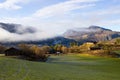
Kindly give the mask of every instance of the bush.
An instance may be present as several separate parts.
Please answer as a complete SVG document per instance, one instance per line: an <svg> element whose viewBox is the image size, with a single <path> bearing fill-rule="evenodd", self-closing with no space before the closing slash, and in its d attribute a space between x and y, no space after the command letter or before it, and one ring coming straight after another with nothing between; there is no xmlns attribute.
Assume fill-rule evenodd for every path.
<svg viewBox="0 0 120 80"><path fill-rule="evenodd" d="M90 54L97 56L101 56L106 57L104 56L109 57L117 57L119 56L115 53L111 51L111 52L107 50L95 50L93 51L89 51L89 55Z"/></svg>
<svg viewBox="0 0 120 80"><path fill-rule="evenodd" d="M42 48L44 47L39 47L36 45L32 45L22 44L20 45L19 46L20 50L22 51L21 55L25 57L27 58L25 59L33 60L46 61L48 57L46 54L46 53L48 49L45 49L49 47L46 47Z"/></svg>

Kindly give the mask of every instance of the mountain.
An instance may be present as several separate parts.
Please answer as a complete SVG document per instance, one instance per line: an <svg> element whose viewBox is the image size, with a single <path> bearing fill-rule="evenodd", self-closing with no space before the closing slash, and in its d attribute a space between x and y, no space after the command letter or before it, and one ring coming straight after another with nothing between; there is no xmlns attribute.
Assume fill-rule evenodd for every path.
<svg viewBox="0 0 120 80"><path fill-rule="evenodd" d="M17 46L15 45L23 43L27 44L25 43L29 44L44 45L49 45L62 44L68 46L70 46L68 45L72 42L76 42L76 41L72 39L68 39L61 36L56 36L58 37L55 37L43 40L37 40L33 41L29 40L23 41L13 41L15 42L11 41L3 41L5 42L1 41L0 40L0 44L8 46ZM34 33L32 34L35 35L33 34L37 32L35 28L31 27L26 27L20 24L16 24L6 23L0 23L0 29L7 31L7 32L16 34L23 35L27 33L32 33L30 34Z"/></svg>
<svg viewBox="0 0 120 80"><path fill-rule="evenodd" d="M19 24L15 24L5 23L0 23L0 28L1 28L11 33L21 34L28 33L33 33L37 31L32 27L26 27L24 26L23 28L23 26Z"/></svg>
<svg viewBox="0 0 120 80"><path fill-rule="evenodd" d="M91 26L87 28L79 28L73 29L66 31L63 35L65 38L72 39L79 41L87 42L88 41L96 41L94 42L98 41L96 42L100 41L104 41L109 40L119 37L120 37L120 32L113 31L109 29L104 28L97 26Z"/></svg>
<svg viewBox="0 0 120 80"><path fill-rule="evenodd" d="M13 46L21 43L33 44L40 45L49 45L62 44L68 46L70 46L68 45L72 42L78 42L76 43L81 44L85 42L94 42L103 41L110 40L115 38L120 37L120 32L116 32L109 29L104 28L97 26L91 26L87 28L77 28L66 31L62 36L57 36L59 37L50 38L45 40L29 41L31 40L26 41L22 41L10 42L0 42L0 44L11 46L12 44ZM0 29L3 29L10 33L18 34L21 35L21 34L23 35L27 33L31 33L31 34L36 32L36 29L32 27L26 27L19 24L14 24L4 23L0 23Z"/></svg>

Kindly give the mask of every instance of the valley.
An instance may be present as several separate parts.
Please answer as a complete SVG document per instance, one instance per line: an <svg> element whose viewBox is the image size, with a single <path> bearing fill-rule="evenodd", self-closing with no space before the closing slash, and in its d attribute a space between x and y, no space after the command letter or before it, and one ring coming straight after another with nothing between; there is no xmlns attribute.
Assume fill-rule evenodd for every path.
<svg viewBox="0 0 120 80"><path fill-rule="evenodd" d="M0 0L0 80L120 80L120 0Z"/></svg>

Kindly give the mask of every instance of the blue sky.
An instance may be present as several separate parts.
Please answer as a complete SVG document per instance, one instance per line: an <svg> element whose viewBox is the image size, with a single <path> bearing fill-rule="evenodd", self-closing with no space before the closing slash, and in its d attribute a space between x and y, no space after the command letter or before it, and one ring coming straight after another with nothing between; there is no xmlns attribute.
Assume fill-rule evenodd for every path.
<svg viewBox="0 0 120 80"><path fill-rule="evenodd" d="M100 26L117 31L120 31L120 0L0 0L0 22L12 23L16 23L21 24L28 26L33 26L38 29L44 31L49 34L61 34L67 30L68 29L82 27L88 27L91 25L96 25Z"/></svg>

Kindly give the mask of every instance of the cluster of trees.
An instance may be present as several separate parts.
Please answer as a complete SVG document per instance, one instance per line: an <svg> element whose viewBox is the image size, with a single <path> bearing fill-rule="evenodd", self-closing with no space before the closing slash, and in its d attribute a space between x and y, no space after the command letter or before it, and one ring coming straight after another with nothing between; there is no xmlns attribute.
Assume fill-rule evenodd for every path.
<svg viewBox="0 0 120 80"><path fill-rule="evenodd" d="M3 46L0 46L0 53L8 52L7 53L8 56L10 52L11 53L13 54L11 55L17 55L15 54L23 56L27 59L31 60L35 60L46 61L50 53L51 54L55 54L59 53L63 54L72 53L84 53L84 52L97 54L104 55L104 54L111 55L111 50L112 52L114 48L115 50L117 46L120 50L120 45L113 45L102 43L96 43L88 42L81 45L77 45L79 44L75 42L71 42L69 47L65 46L61 44L57 44L53 46L49 46L45 45L43 46L23 44L19 44L15 49L13 48L10 49ZM117 38L116 43L119 44L120 40L119 41Z"/></svg>
<svg viewBox="0 0 120 80"><path fill-rule="evenodd" d="M21 52L20 51L20 55L23 55L27 57L35 60L39 59L40 61L40 59L44 61L47 60L48 55L51 54L55 54L59 53L60 54L75 53L80 53L82 49L83 51L83 49L86 50L90 50L87 48L91 46L92 45L87 43L81 46L80 46L76 43L70 43L70 45L71 46L67 47L61 44L57 44L53 46L46 46L48 45L42 46L33 45L23 44L19 44L18 47ZM84 47L87 46L86 48L88 49L85 49Z"/></svg>
<svg viewBox="0 0 120 80"><path fill-rule="evenodd" d="M92 47L96 44L92 43L85 43L82 45L77 45L79 44L74 42L69 44L71 45L69 47L63 46L65 45L58 44L54 46L51 47L51 51L52 49L54 53L55 52L56 54L56 52L60 52L64 54L71 53L80 53L84 51L89 51L91 47Z"/></svg>
<svg viewBox="0 0 120 80"><path fill-rule="evenodd" d="M53 46L48 46L46 45L42 46L32 45L24 44L20 44L16 47L21 51L20 54L20 55L29 56L29 57L33 57L37 58L38 56L38 58L42 56L44 56L48 54L56 54L58 52L65 54L70 53L79 53L83 51L87 51L91 49L90 48L94 46L94 43L85 43L82 45L78 45L78 44L74 42L69 44L71 45L68 47L65 46L61 44L57 44ZM5 50L1 47L1 49L0 47L1 52Z"/></svg>
<svg viewBox="0 0 120 80"><path fill-rule="evenodd" d="M4 52L7 48L4 46L0 45L0 54L3 54Z"/></svg>
<svg viewBox="0 0 120 80"><path fill-rule="evenodd" d="M29 60L33 60L46 61L49 56L50 55L48 55L51 49L49 46L42 46L40 47L36 45L21 44L17 45L19 46L13 47L6 47L1 45L0 48L0 54L5 54L7 56L23 56L21 57Z"/></svg>
<svg viewBox="0 0 120 80"><path fill-rule="evenodd" d="M21 56L22 55L29 59L35 60L46 61L48 57L47 53L48 54L50 50L50 47L48 46L44 46L40 47L36 45L31 45L23 44L19 44L18 47L21 52Z"/></svg>
<svg viewBox="0 0 120 80"><path fill-rule="evenodd" d="M115 42L115 44L120 44L120 38L117 38Z"/></svg>

